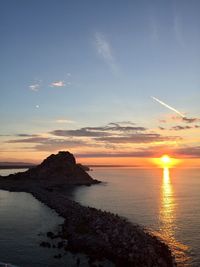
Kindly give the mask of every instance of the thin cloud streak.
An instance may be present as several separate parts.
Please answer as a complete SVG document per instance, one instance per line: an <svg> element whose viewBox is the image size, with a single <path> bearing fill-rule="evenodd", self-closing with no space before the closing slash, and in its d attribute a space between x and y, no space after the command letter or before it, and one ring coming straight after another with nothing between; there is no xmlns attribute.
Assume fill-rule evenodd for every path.
<svg viewBox="0 0 200 267"><path fill-rule="evenodd" d="M102 33L96 32L95 35L95 45L97 52L104 60L109 66L110 67L112 71L116 72L118 69L118 67L115 61L112 48L110 44L103 34Z"/></svg>
<svg viewBox="0 0 200 267"><path fill-rule="evenodd" d="M184 126L176 125L178 126L173 126L170 130L180 131L181 130L196 129L200 128L200 126L199 125L189 126L188 125Z"/></svg>
<svg viewBox="0 0 200 267"><path fill-rule="evenodd" d="M29 138L10 140L6 142L9 143L13 143L11 144L18 143L22 143L35 145L32 147L23 147L23 149L31 149L39 151L56 151L61 149L65 149L83 146L91 146L91 145L84 141L79 139L70 138L66 139L62 139L43 137L38 136L36 137L29 137Z"/></svg>
<svg viewBox="0 0 200 267"><path fill-rule="evenodd" d="M86 128L80 128L82 129L72 130L55 130L49 133L55 136L68 137L66 136L83 137L95 137L99 136L102 137L100 136L110 135L109 133L105 133L101 131L90 131Z"/></svg>
<svg viewBox="0 0 200 267"><path fill-rule="evenodd" d="M138 133L127 136L112 136L97 138L94 140L98 141L102 141L110 143L119 144L129 143L133 144L137 143L138 144L152 143L161 142L172 141L176 141L181 140L181 137L175 136L163 136L159 134L152 134L148 133L144 134L141 133L137 134Z"/></svg>
<svg viewBox="0 0 200 267"><path fill-rule="evenodd" d="M66 119L58 119L54 122L61 124L65 124L66 123L70 124L75 123L75 121Z"/></svg>
<svg viewBox="0 0 200 267"><path fill-rule="evenodd" d="M195 146L191 147L187 146L187 147L180 148L175 151L175 153L178 157L178 155L184 156L188 158L200 158L200 146Z"/></svg>
<svg viewBox="0 0 200 267"><path fill-rule="evenodd" d="M110 123L105 126L93 127L86 127L78 129L70 130L55 130L49 133L55 136L71 136L90 137L103 137L108 136L112 137L114 133L114 135L124 135L146 131L147 129L148 128L133 126L122 126L117 123L113 123Z"/></svg>
<svg viewBox="0 0 200 267"><path fill-rule="evenodd" d="M81 140L73 139L68 140L62 139L47 139L47 140L42 142L42 143L37 144L34 146L34 150L41 151L54 151L63 150L67 150L70 148L76 148L81 146L85 146L86 144L86 143ZM87 144L87 146L89 146L89 144Z"/></svg>
<svg viewBox="0 0 200 267"><path fill-rule="evenodd" d="M59 80L60 81L55 81L50 84L50 87L65 87L66 85L65 81Z"/></svg>
<svg viewBox="0 0 200 267"><path fill-rule="evenodd" d="M200 122L200 118L194 117L185 117L187 116L181 117L177 115L170 115L172 116L167 116L169 117L165 119L161 119L160 118L159 123L173 123L171 122L175 123L177 122L181 123L181 122L190 124L195 123L196 123Z"/></svg>
<svg viewBox="0 0 200 267"><path fill-rule="evenodd" d="M182 120L187 123L189 123L200 122L200 119L198 118L192 118L184 117Z"/></svg>
<svg viewBox="0 0 200 267"><path fill-rule="evenodd" d="M77 153L76 156L82 158L117 158L136 157L141 158L160 157L161 155L161 151L165 150L166 152L168 149L168 147L156 147L150 148L152 147L148 147L145 149L139 149L136 151L130 152L126 152L120 151L112 153L107 153L103 152L97 153ZM189 147L184 147L180 148L170 149L170 153L177 157L179 156L187 158L200 158L200 146L192 146L194 147L187 146Z"/></svg>
<svg viewBox="0 0 200 267"><path fill-rule="evenodd" d="M37 134L28 134L20 133L15 136L20 137L39 137L39 135Z"/></svg>
<svg viewBox="0 0 200 267"><path fill-rule="evenodd" d="M126 152L108 153L103 152L101 153L83 153L81 154L77 153L76 156L82 158L108 158L112 157L116 158L133 157L150 157L154 155L152 151L137 151L135 152Z"/></svg>
<svg viewBox="0 0 200 267"><path fill-rule="evenodd" d="M170 106L157 98L153 96L150 97L162 105L171 110L178 114L182 117L184 118L185 116L180 112L176 109Z"/></svg>
<svg viewBox="0 0 200 267"><path fill-rule="evenodd" d="M175 36L176 39L179 45L183 48L185 47L185 41L183 35L183 29L181 16L176 13L174 16L173 27L174 32Z"/></svg>
<svg viewBox="0 0 200 267"><path fill-rule="evenodd" d="M37 136L33 137L31 137L23 139L16 139L7 141L7 143L41 143L47 141L49 138ZM25 136L24 134L21 136L26 137L29 135Z"/></svg>
<svg viewBox="0 0 200 267"><path fill-rule="evenodd" d="M36 83L29 85L29 89L35 92L38 92L40 88L40 84L39 83Z"/></svg>
<svg viewBox="0 0 200 267"><path fill-rule="evenodd" d="M151 38L154 42L157 42L159 39L159 25L155 17L156 16L151 16L149 19L150 34Z"/></svg>

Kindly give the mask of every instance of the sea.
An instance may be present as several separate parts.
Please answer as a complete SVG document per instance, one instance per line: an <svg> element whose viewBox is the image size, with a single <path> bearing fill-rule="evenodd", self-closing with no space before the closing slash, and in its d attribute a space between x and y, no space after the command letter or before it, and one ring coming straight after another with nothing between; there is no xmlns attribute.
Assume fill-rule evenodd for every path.
<svg viewBox="0 0 200 267"><path fill-rule="evenodd" d="M164 169L154 168L150 169L121 167L95 167L89 174L94 178L103 181L102 183L90 186L80 186L70 193L69 197L74 200L84 205L89 206L116 213L126 218L130 221L141 225L148 231L157 236L168 244L173 252L180 267L190 266L191 267L200 267L200 169L196 168L187 169L185 168ZM54 258L55 249L48 249L38 246L47 231L53 231L64 221L56 213L38 201L28 193L16 193L0 190L0 262L8 262L19 267L74 266L76 259L73 254L69 253L59 260ZM5 175L18 171L16 170L0 170L0 175ZM84 256L80 266L88 266L84 262Z"/></svg>

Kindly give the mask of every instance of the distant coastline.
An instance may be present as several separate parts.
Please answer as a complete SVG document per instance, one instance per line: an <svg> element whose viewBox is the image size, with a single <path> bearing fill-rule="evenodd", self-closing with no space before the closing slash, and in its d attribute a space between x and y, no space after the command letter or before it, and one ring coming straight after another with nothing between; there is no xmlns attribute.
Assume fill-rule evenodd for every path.
<svg viewBox="0 0 200 267"><path fill-rule="evenodd" d="M0 162L0 169L23 169L28 168L26 169L32 168L38 165L36 164L29 163L11 162ZM141 167L140 165L122 165L112 164L108 165L104 164L85 164L87 165L81 164L89 168L105 168L103 167L109 168L132 167L134 168Z"/></svg>
<svg viewBox="0 0 200 267"><path fill-rule="evenodd" d="M94 167L92 168L96 167L94 168L98 167L96 168L106 167L110 168L115 167L119 168L117 167L121 168L119 167L140 167L140 165L110 165L100 164L98 165L86 165L91 168Z"/></svg>
<svg viewBox="0 0 200 267"><path fill-rule="evenodd" d="M27 167L27 169L35 167L37 165L0 165L0 169L26 169Z"/></svg>

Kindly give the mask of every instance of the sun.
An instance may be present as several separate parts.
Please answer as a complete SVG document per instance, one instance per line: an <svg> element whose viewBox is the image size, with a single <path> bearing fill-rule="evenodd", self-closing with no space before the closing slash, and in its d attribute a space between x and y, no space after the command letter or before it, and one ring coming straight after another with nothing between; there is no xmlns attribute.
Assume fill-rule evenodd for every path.
<svg viewBox="0 0 200 267"><path fill-rule="evenodd" d="M154 158L153 161L155 163L161 167L164 168L170 168L179 163L180 160L174 158L169 156L170 155L165 154L163 155L159 158Z"/></svg>
<svg viewBox="0 0 200 267"><path fill-rule="evenodd" d="M172 161L172 159L167 155L163 155L160 159L163 164L170 164Z"/></svg>
<svg viewBox="0 0 200 267"><path fill-rule="evenodd" d="M164 154L166 155L161 156L159 159L159 165L163 167L164 168L169 168L175 165L176 163L176 159L173 158L168 155Z"/></svg>

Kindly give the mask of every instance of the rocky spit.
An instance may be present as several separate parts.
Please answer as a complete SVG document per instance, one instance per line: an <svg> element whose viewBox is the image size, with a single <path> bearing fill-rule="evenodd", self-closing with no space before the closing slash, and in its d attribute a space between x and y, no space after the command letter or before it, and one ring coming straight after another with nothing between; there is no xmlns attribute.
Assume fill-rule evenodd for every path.
<svg viewBox="0 0 200 267"><path fill-rule="evenodd" d="M68 198L66 193L69 188L79 185L91 185L100 182L91 178L84 170L80 164L76 164L74 156L68 152L60 152L56 155L52 155L46 159L39 165L25 172L11 175L4 177L0 177L0 189L21 192L21 191L30 193L37 199L56 211L57 213L65 218L65 222L62 226L62 230L59 234L64 241L62 244L66 250L85 253L94 259L108 259L118 267L172 267L177 266L170 250L167 245L156 237L152 235L136 224L131 223L124 218L112 213L103 211L89 207L85 207L74 201Z"/></svg>

